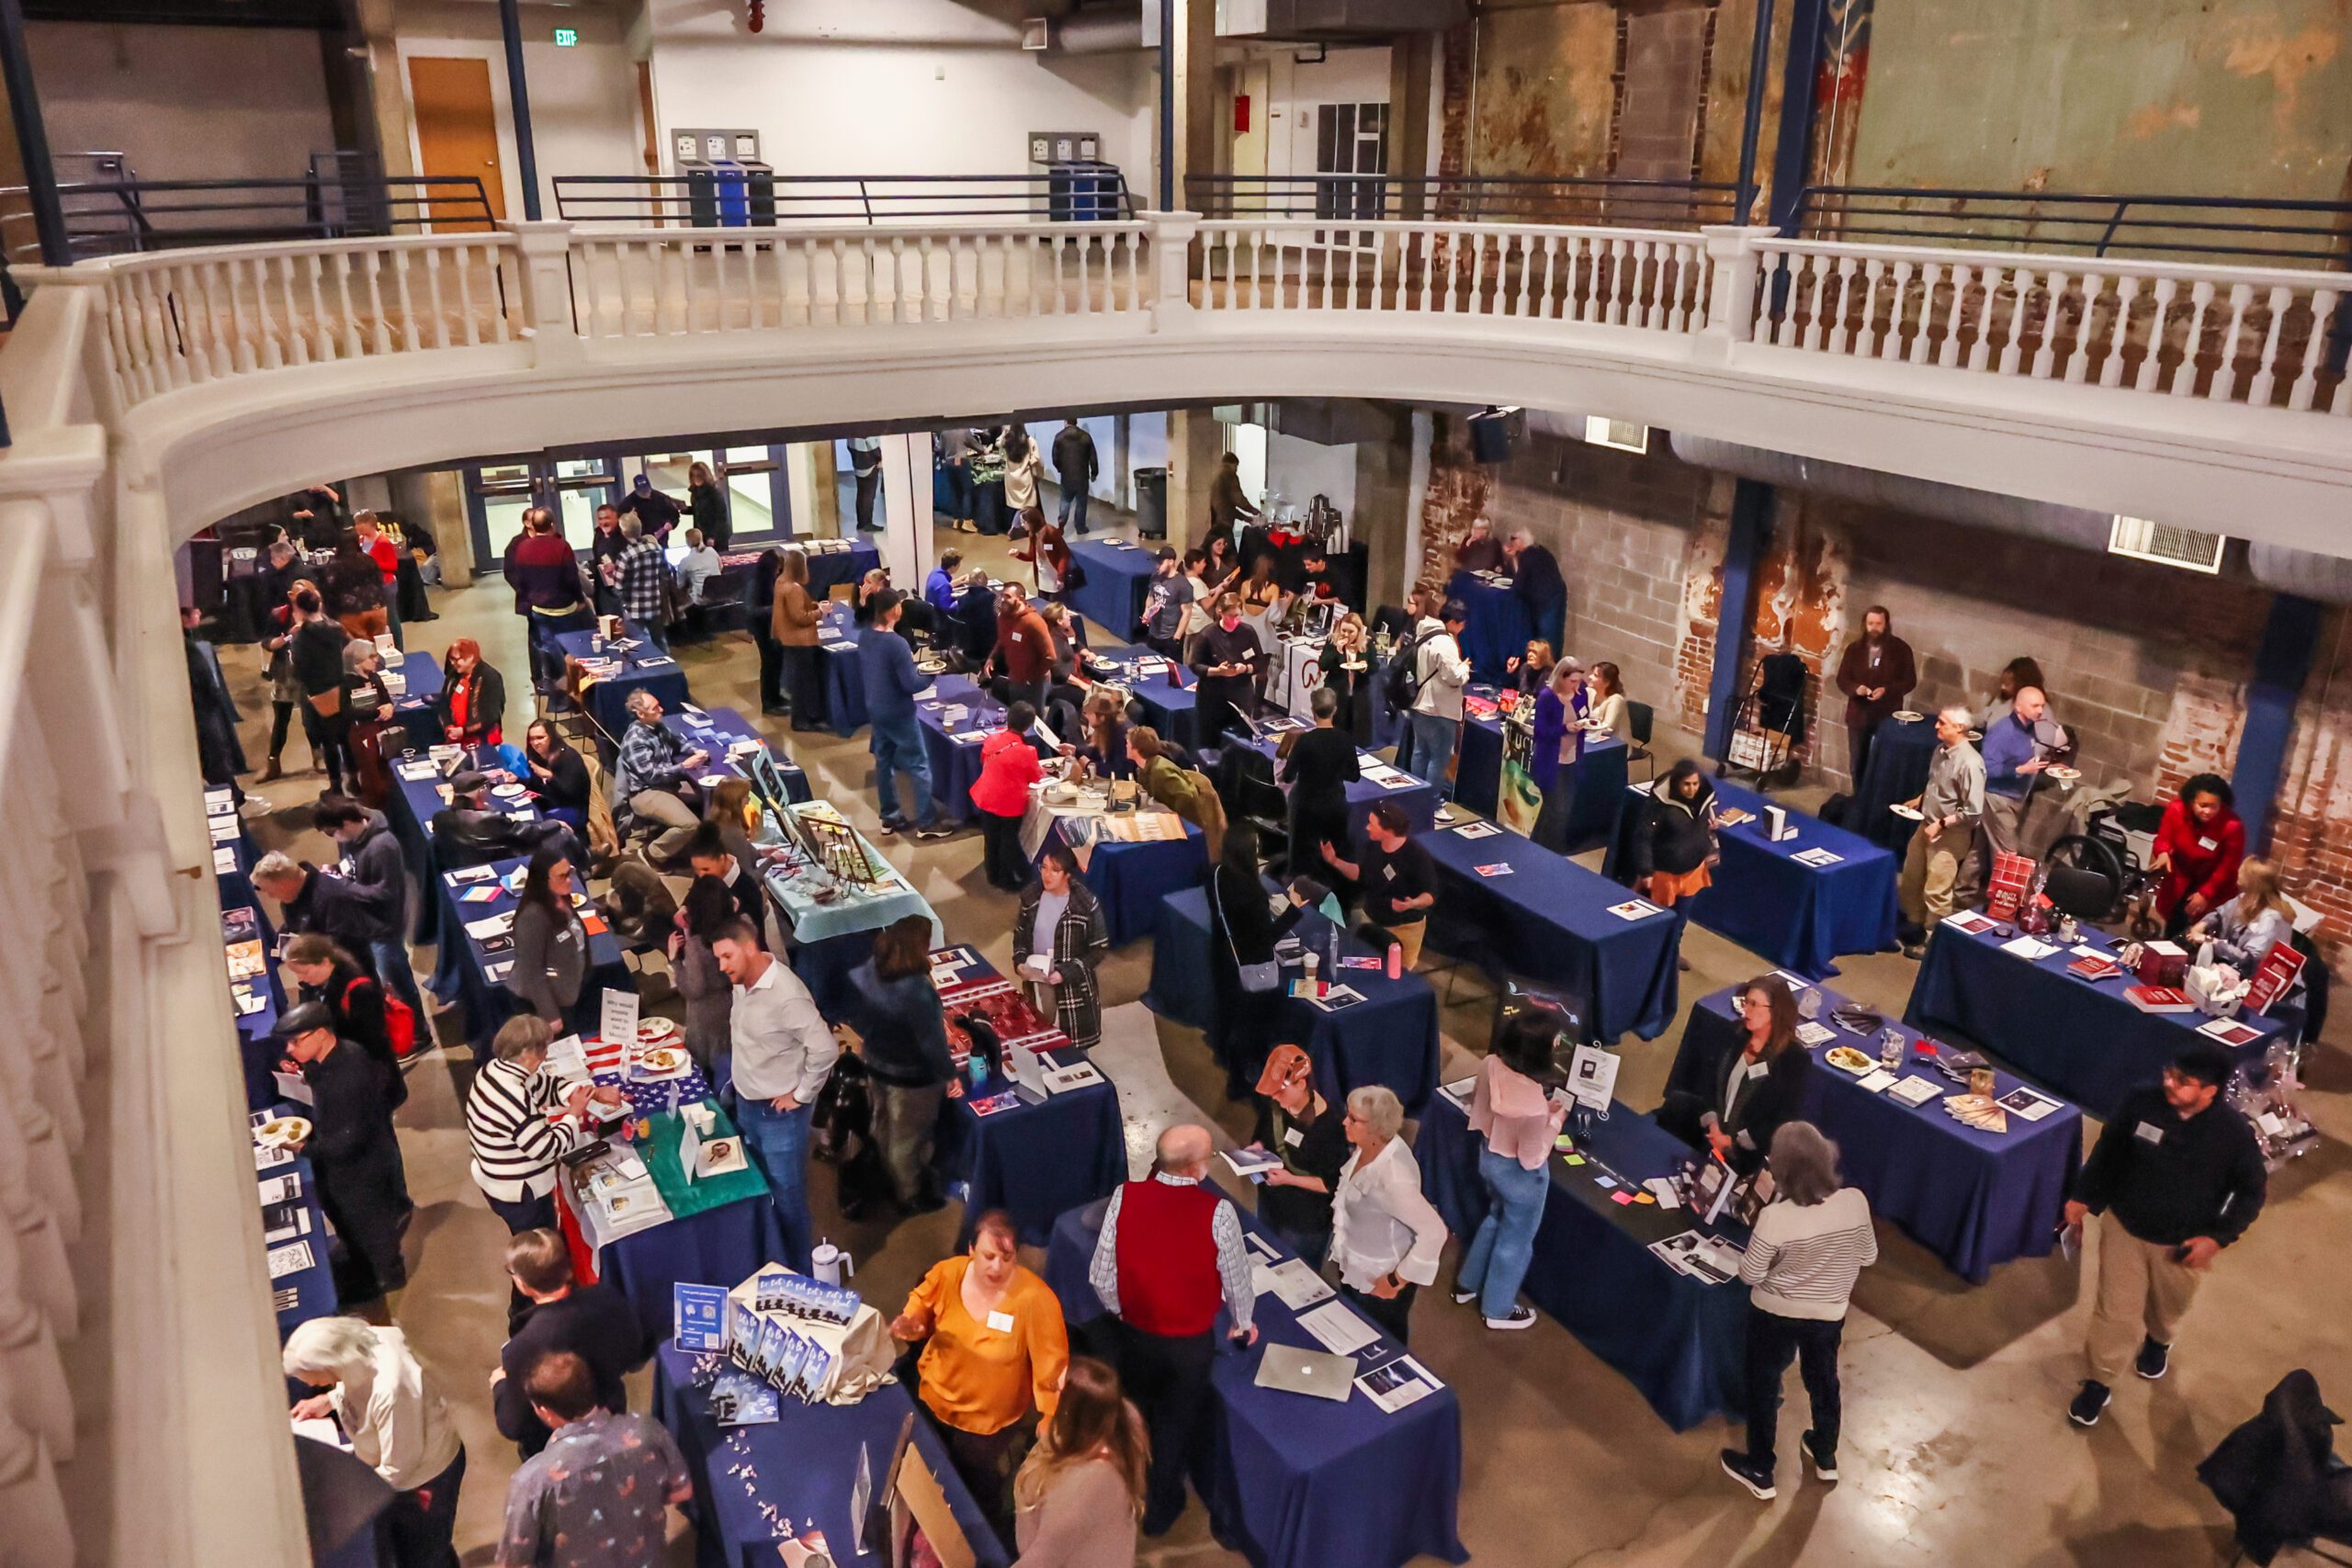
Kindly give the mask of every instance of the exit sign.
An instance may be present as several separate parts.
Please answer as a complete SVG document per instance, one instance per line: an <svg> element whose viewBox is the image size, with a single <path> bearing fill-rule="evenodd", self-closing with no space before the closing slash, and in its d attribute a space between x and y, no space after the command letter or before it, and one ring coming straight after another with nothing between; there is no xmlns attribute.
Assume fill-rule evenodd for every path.
<svg viewBox="0 0 2352 1568"><path fill-rule="evenodd" d="M580 42L577 28L560 27L553 30L553 39L556 47L574 47Z"/></svg>

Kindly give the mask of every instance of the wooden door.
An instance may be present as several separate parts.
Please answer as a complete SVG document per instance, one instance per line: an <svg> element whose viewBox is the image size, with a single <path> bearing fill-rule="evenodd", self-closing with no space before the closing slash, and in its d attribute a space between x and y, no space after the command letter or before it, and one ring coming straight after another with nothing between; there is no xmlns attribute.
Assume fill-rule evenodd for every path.
<svg viewBox="0 0 2352 1568"><path fill-rule="evenodd" d="M413 56L408 61L411 96L417 134L420 173L430 176L478 177L492 215L502 220L505 214L501 144L488 61L477 58L441 58ZM435 232L481 231L490 226L477 218L456 215L474 210L469 204L433 203Z"/></svg>

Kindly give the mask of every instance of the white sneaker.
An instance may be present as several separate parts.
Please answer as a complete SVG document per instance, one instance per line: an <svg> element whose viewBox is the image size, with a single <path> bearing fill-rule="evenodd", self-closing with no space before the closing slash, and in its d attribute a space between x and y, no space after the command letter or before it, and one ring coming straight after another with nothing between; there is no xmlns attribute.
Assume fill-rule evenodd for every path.
<svg viewBox="0 0 2352 1568"><path fill-rule="evenodd" d="M1455 1290L1450 1293L1453 1301L1455 1304L1467 1304L1476 1300L1481 1292L1477 1291Z"/></svg>
<svg viewBox="0 0 2352 1568"><path fill-rule="evenodd" d="M1514 1305L1510 1313L1503 1317L1485 1316L1482 1321L1488 1329L1498 1331L1517 1331L1531 1328L1537 1320L1533 1311L1523 1305Z"/></svg>

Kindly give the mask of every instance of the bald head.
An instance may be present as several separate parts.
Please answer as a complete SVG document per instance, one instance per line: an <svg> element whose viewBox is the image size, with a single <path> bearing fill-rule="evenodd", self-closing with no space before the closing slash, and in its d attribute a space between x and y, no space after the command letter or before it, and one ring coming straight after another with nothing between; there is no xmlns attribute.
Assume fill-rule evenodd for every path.
<svg viewBox="0 0 2352 1568"><path fill-rule="evenodd" d="M1198 1178L1204 1173L1213 1150L1213 1143L1209 1131L1196 1124L1179 1124L1166 1129L1159 1137L1156 1147L1156 1163L1158 1170L1172 1176Z"/></svg>

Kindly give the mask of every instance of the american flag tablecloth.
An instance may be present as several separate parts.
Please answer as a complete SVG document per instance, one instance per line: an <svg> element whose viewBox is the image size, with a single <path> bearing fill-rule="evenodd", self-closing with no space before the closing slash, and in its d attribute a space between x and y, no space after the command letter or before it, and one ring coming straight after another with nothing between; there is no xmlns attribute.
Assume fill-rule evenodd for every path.
<svg viewBox="0 0 2352 1568"><path fill-rule="evenodd" d="M1024 993L1025 987L1002 976L968 946L956 946L932 952L933 978L949 1017L949 1042L959 1069L964 1066L971 1046L967 1033L952 1021L956 1014L977 1016L990 1026L1008 1051L1017 1046L1035 1052L1052 1052L1072 1047L1069 1036L1042 1016Z"/></svg>
<svg viewBox="0 0 2352 1568"><path fill-rule="evenodd" d="M638 1117L649 1117L712 1098L712 1089L697 1067L690 1065L683 1077L659 1081L642 1081L630 1078L626 1070L623 1049L619 1043L607 1043L598 1036L582 1036L582 1046L593 1078L598 1085L618 1087L630 1102ZM673 1047L684 1051L682 1043Z"/></svg>

